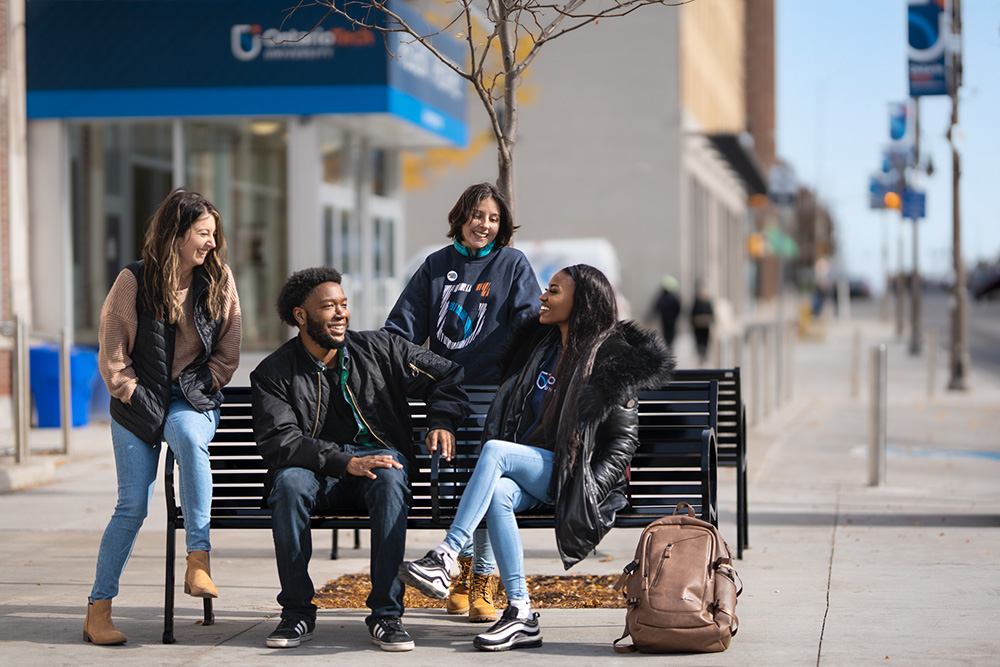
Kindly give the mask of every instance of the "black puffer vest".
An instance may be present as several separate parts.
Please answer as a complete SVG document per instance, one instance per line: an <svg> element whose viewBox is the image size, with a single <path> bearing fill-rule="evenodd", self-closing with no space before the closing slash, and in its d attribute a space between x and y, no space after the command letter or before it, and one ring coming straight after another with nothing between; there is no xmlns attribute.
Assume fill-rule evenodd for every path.
<svg viewBox="0 0 1000 667"><path fill-rule="evenodd" d="M171 377L175 340L175 325L156 319L145 305L142 295L143 263L139 261L126 266L135 276L139 288L137 298L138 327L131 354L132 366L137 378L137 384L128 405L112 396L110 408L112 418L148 444L155 445L162 441L163 428L171 398ZM216 343L222 318L209 319L206 302L208 283L201 268L196 267L192 284L194 303L194 324L205 348L181 373L178 382L187 401L198 411L205 412L219 407L222 401L222 391L212 391L213 380L207 361Z"/></svg>

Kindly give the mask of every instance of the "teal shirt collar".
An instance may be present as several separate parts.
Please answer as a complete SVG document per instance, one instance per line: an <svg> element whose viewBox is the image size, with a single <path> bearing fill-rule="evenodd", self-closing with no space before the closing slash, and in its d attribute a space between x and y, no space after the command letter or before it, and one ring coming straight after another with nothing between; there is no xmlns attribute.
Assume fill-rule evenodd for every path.
<svg viewBox="0 0 1000 667"><path fill-rule="evenodd" d="M496 243L496 238L488 244L488 245L474 253L472 250L462 244L457 239L453 241L453 245L459 253L466 257L479 258L487 256L493 249Z"/></svg>
<svg viewBox="0 0 1000 667"><path fill-rule="evenodd" d="M346 366L348 354L345 346L338 349L336 360L341 370L346 370ZM315 364L318 370L325 371L330 368L323 362L319 360L303 345L303 348Z"/></svg>

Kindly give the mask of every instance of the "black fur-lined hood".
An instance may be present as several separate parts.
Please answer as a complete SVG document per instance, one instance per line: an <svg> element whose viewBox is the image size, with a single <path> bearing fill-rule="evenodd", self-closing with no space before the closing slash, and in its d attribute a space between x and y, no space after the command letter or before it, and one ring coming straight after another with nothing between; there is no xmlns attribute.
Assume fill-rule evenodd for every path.
<svg viewBox="0 0 1000 667"><path fill-rule="evenodd" d="M612 405L622 404L634 397L641 391L656 388L670 381L675 365L673 355L660 338L640 328L632 322L622 321L616 325L614 333L603 343L598 351L589 383L580 394L579 418L589 423L601 422L608 414Z"/></svg>

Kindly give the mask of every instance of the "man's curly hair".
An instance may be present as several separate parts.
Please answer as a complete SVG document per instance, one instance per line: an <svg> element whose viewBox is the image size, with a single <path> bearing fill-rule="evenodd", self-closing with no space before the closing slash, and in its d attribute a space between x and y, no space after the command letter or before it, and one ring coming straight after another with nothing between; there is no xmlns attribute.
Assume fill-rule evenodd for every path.
<svg viewBox="0 0 1000 667"><path fill-rule="evenodd" d="M314 267L293 273L287 280L282 288L278 298L276 306L279 317L283 322L292 327L299 327L294 315L294 309L301 306L310 293L319 285L328 282L341 283L342 279L340 272L335 269L326 267Z"/></svg>

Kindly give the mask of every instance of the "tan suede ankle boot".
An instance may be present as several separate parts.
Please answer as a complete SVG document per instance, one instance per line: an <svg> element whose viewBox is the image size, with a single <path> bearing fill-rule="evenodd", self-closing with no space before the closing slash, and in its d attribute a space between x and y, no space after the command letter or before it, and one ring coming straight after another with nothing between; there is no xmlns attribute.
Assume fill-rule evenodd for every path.
<svg viewBox="0 0 1000 667"><path fill-rule="evenodd" d="M203 550L189 552L187 556L187 570L185 576L185 583L184 592L189 595L201 598L214 598L218 597L218 591L212 580L210 575L209 552Z"/></svg>
<svg viewBox="0 0 1000 667"><path fill-rule="evenodd" d="M466 558L458 557L459 570L459 574L452 584L446 602L446 609L449 614L463 614L469 611L469 579L471 571L472 558Z"/></svg>
<svg viewBox="0 0 1000 667"><path fill-rule="evenodd" d="M126 643L126 636L117 630L111 618L111 599L100 599L88 604L83 633L84 641L100 645L118 645Z"/></svg>

